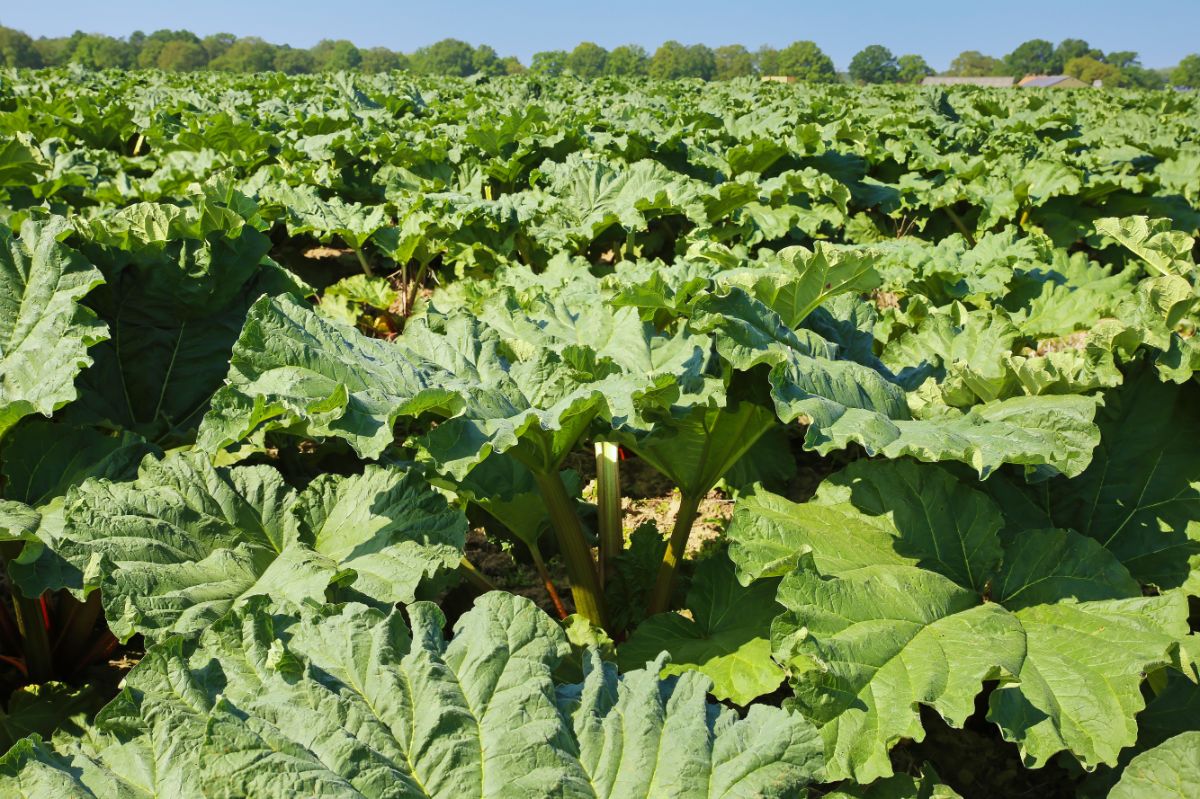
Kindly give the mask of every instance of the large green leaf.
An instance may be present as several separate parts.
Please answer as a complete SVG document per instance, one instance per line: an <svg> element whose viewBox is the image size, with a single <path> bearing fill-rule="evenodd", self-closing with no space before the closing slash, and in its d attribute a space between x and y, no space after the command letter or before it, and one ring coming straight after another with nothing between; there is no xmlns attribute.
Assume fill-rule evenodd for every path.
<svg viewBox="0 0 1200 799"><path fill-rule="evenodd" d="M392 425L398 417L429 411L449 417L419 439L423 452L440 470L459 479L492 452L508 452L534 471L554 470L595 417L633 413L635 400L671 383L671 375L632 374L610 358L582 345L560 346L554 337L507 347L498 333L467 313L446 317L434 313L411 321L403 337L393 344L376 340L321 317L288 298L261 301L251 313L233 356L228 386L219 392L201 429L200 444L210 449L240 441L257 431L281 427L299 434L344 437L363 457L377 457L393 440Z"/></svg>
<svg viewBox="0 0 1200 799"><path fill-rule="evenodd" d="M969 313L963 305L956 303L945 312L931 315L887 345L882 356L883 361L895 372L928 364L938 374L944 375L945 370L955 365L972 367L977 381L1001 378L1005 376L1000 366L1005 357L1011 353L1019 333L1007 316L981 312Z"/></svg>
<svg viewBox="0 0 1200 799"><path fill-rule="evenodd" d="M498 333L465 314L448 317L425 317L408 329L402 343L446 372L444 379L459 387L463 409L419 439L423 453L442 471L459 479L492 452L508 452L536 473L554 471L595 419L629 416L635 412L635 400L653 392L662 378L649 374L635 374L589 347L574 345L560 348L553 339L528 343L505 358Z"/></svg>
<svg viewBox="0 0 1200 799"><path fill-rule="evenodd" d="M811 501L799 505L765 492L738 503L729 530L733 556L743 577L755 578L767 574L782 575L801 553L811 552L819 572L837 577L855 568L884 563L911 563L940 573L961 585L981 592L1001 558L1000 533L1003 523L999 509L987 496L959 481L943 468L904 461L858 461L825 481Z"/></svg>
<svg viewBox="0 0 1200 799"><path fill-rule="evenodd" d="M0 500L0 542L37 541L37 532L41 524L41 514L37 511L24 503L12 500Z"/></svg>
<svg viewBox="0 0 1200 799"><path fill-rule="evenodd" d="M812 501L798 505L765 493L740 501L730 528L731 554L745 580L795 569L785 577L777 599L790 610L773 625L772 638L777 659L791 660L798 703L821 724L847 775L888 774L880 754L920 727L893 729L904 717L896 708L927 702L954 726L964 718L953 704L945 709L921 692L923 684L960 685L959 706L979 692L981 679L1000 679L989 716L1020 747L1029 764L1037 767L1065 748L1087 768L1115 764L1119 750L1135 742L1145 674L1179 662L1178 640L1187 634L1187 602L1180 592L1149 598L1116 557L1091 538L1067 529L1006 529L998 508L983 493L958 483L940 467L860 461L827 481ZM960 624L978 613L989 623ZM921 639L922 624L935 631ZM876 708L886 697L894 706Z"/></svg>
<svg viewBox="0 0 1200 799"><path fill-rule="evenodd" d="M332 585L349 585L362 595L381 602L411 602L420 582L458 564L465 540L466 520L415 473L373 466L355 477L321 476L298 496L274 469L260 465L216 470L198 453L146 459L134 482L88 481L71 495L66 512L68 525L58 552L83 573L86 589L100 588L109 625L122 640L138 632L157 638L171 632L196 633L250 596L267 595L296 602L324 599Z"/></svg>
<svg viewBox="0 0 1200 799"><path fill-rule="evenodd" d="M894 458L908 456L925 461L958 461L970 465L984 478L1006 462L1033 468L1046 463L1070 477L1086 469L1099 436L1093 423L1096 399L1080 396L1019 397L974 406L964 412L948 408L919 419L897 418L873 409L877 401L857 387L857 378L851 374L838 374L816 359L797 359L773 375L777 412L784 421L800 420L809 424L804 445L824 455L856 442L870 454Z"/></svg>
<svg viewBox="0 0 1200 799"><path fill-rule="evenodd" d="M1137 597L1142 589L1116 557L1094 540L1070 530L1048 529L1044 530L1027 530L1005 536L1003 566L990 587L992 599L1012 610L1074 598L1080 601Z"/></svg>
<svg viewBox="0 0 1200 799"><path fill-rule="evenodd" d="M629 396L613 395L608 398L612 414L620 420L632 421L634 427L644 428L647 423L638 413L640 406L652 403L633 400L652 397L654 405L670 406L677 416L696 406L720 404L721 381L711 376L713 356L709 339L682 329L672 334L661 332L651 323L642 320L637 309L630 307L610 308L590 290L568 286L551 294L526 292L519 303L511 296L507 302L489 301L482 317L488 327L495 331L514 360L525 360L541 350L551 349L570 360L575 352L594 352L597 362L610 361L644 386Z"/></svg>
<svg viewBox="0 0 1200 799"><path fill-rule="evenodd" d="M66 587L79 592L83 588L81 575L77 569L59 556L56 550L65 524L63 511L64 499L71 489L90 478L104 478L117 481L132 479L144 457L157 450L133 433L107 435L97 430L37 420L26 422L15 429L8 439L0 469L7 500L0 500L0 536L18 537L28 542L19 555L7 562L9 576L27 596L40 596L43 592Z"/></svg>
<svg viewBox="0 0 1200 799"><path fill-rule="evenodd" d="M1023 277L1031 281L1024 289L1013 293L1004 302L1005 306L1015 311L1011 318L1024 334L1040 339L1065 336L1093 329L1101 320L1119 317L1121 307L1140 275L1135 270L1122 270L1098 264L1088 258L1088 253L1055 251L1052 257L1053 265L1051 271L1026 273ZM1020 302L1019 310L1013 307Z"/></svg>
<svg viewBox="0 0 1200 799"><path fill-rule="evenodd" d="M787 247L776 254L777 266L771 263L765 268L750 268L726 271L717 275L719 285L739 286L779 315L785 325L795 330L818 307L831 297L850 292L863 293L877 287L881 279L875 269L876 256L872 251L861 248L840 248L818 242L812 251L801 247Z"/></svg>
<svg viewBox="0 0 1200 799"><path fill-rule="evenodd" d="M546 162L534 173L533 180L544 184L547 195L553 199L553 212L545 222L534 228L534 234L548 244L571 243L585 245L616 224L628 231L641 231L654 217L672 214L684 214L699 222L707 220L700 194L700 184L672 171L655 161L647 159L628 165L607 162L591 158L581 153L573 153L562 163Z"/></svg>
<svg viewBox="0 0 1200 799"><path fill-rule="evenodd" d="M917 375L931 375L936 379L922 388L951 407L967 409L975 405L1023 396L1080 394L1121 384L1123 376L1116 365L1115 351L1129 355L1140 342L1140 336L1112 318L1096 322L1090 328L1058 340L1060 349L1054 349L1056 339L1048 339L1045 352L1019 347L1016 342L1023 337L1007 314L997 309L969 312L960 304L953 305L948 314L941 313L924 319L919 325L888 345L884 353L885 363L914 382Z"/></svg>
<svg viewBox="0 0 1200 799"><path fill-rule="evenodd" d="M858 461L822 484L820 496L827 502L848 502L865 515L886 516L895 528L895 548L901 555L917 559L919 566L942 574L962 586L981 592L990 573L1000 562L1001 548L998 534L1003 525L1000 509L985 495L954 477L945 469L902 460L898 461Z"/></svg>
<svg viewBox="0 0 1200 799"><path fill-rule="evenodd" d="M1096 231L1115 240L1140 258L1154 275L1188 274L1196 270L1191 258L1194 239L1185 233L1172 229L1170 219L1151 219L1145 216L1121 218L1106 218L1095 220Z"/></svg>
<svg viewBox="0 0 1200 799"><path fill-rule="evenodd" d="M1024 631L1028 653L1015 682L999 687L991 696L988 718L998 724L1007 739L1017 741L1028 766L1041 767L1057 752L1069 749L1085 767L1116 764L1119 751L1135 742L1137 735L1135 716L1145 706L1140 686L1148 672L1174 662L1178 639L1187 634L1187 606L1185 597L1177 593L1168 596L1095 601L1078 603L1068 600L1023 608L1014 613Z"/></svg>
<svg viewBox="0 0 1200 799"><path fill-rule="evenodd" d="M1195 575L1200 559L1200 471L1192 443L1200 436L1200 395L1194 385L1176 386L1160 382L1150 370L1144 370L1119 390L1110 392L1099 418L1102 436L1092 466L1074 480L1056 479L1033 486L991 480L983 486L1002 503L1016 527L1056 527L1072 529L1093 538L1115 555L1137 581L1166 589L1186 585L1190 592L1200 592Z"/></svg>
<svg viewBox="0 0 1200 799"><path fill-rule="evenodd" d="M123 694L100 715L88 739L51 752L31 737L0 762L0 791L41 791L53 786L60 796L145 797L255 796L402 797L546 796L579 797L790 797L821 774L820 744L814 729L801 718L776 708L756 707L744 718L706 702L706 680L696 673L661 682L654 668L617 677L614 668L592 657L583 684L555 687L550 675L569 649L565 634L527 599L492 592L458 621L452 641L442 639L443 617L434 605L411 605L412 634L399 616L352 604L305 610L299 617L274 614L262 598L215 624L193 643L174 638L152 649L129 677Z"/></svg>
<svg viewBox="0 0 1200 799"><path fill-rule="evenodd" d="M96 791L89 789L69 770L68 764L44 743L40 736L35 734L20 740L0 759L0 784L16 799L41 799L45 797L61 797L65 799L96 799L100 796L125 797L138 795L127 790L123 792L115 781L101 777L111 788L106 795L103 788Z"/></svg>
<svg viewBox="0 0 1200 799"><path fill-rule="evenodd" d="M263 294L305 293L307 288L267 256L272 242L231 209L198 197L192 207L138 203L92 221L80 246L105 274L106 284L87 302L111 327L112 339L97 349L96 364L82 376L80 402L71 408L73 418L86 423L106 423L132 430L155 442L189 442L226 373L230 354L251 305Z"/></svg>
<svg viewBox="0 0 1200 799"><path fill-rule="evenodd" d="M1200 349L1195 340L1197 320L1195 313L1200 303L1197 281L1200 277L1193 255L1195 238L1173 227L1188 227L1166 218L1151 219L1144 216L1098 219L1095 232L1117 241L1139 258L1142 269L1127 268L1131 275L1149 275L1136 286L1136 291L1124 293L1120 316L1128 320L1149 345L1159 350L1155 365L1162 379L1181 383L1188 382L1200 365Z"/></svg>
<svg viewBox="0 0 1200 799"><path fill-rule="evenodd" d="M1004 737L1017 743L1029 767L1040 767L1059 751L1070 751L1086 768L1116 764L1120 750L1137 740L1136 715L1145 707L1140 687L1147 673L1176 662L1178 639L1187 633L1186 603L1181 595L1028 605L1012 613L954 585L935 573L904 566L865 567L831 580L801 569L784 579L778 598L789 610L774 623L772 637L776 658L791 665L797 705L823 728L831 772L863 781L891 774L885 753L902 738L923 738L915 707L926 703L956 727L972 712L984 679L1000 679L1001 685L991 694L988 718L1000 726Z"/></svg>
<svg viewBox="0 0 1200 799"><path fill-rule="evenodd" d="M693 668L713 681L712 693L718 699L745 705L757 697L774 691L783 682L784 672L771 658L770 628L772 620L783 610L775 601L777 580L759 580L744 588L736 580L732 563L724 556L707 559L700 564L692 580L685 605L688 615L672 612L656 615L641 623L630 638L619 647L619 662L624 669L639 668L654 660L664 651L670 655L670 661L662 675L681 674Z"/></svg>
<svg viewBox="0 0 1200 799"><path fill-rule="evenodd" d="M1168 740L1159 746L1135 757L1125 769L1120 780L1109 795L1109 799L1190 799L1200 791L1200 732L1193 731L1184 733Z"/></svg>
<svg viewBox="0 0 1200 799"><path fill-rule="evenodd" d="M825 579L810 571L798 570L783 579L777 600L788 609L772 626L775 657L792 669L797 707L822 728L829 777L868 782L892 773L887 751L903 738L920 740L924 737L917 706L931 706L953 726L960 726L972 712L983 681L1018 673L1025 656L1025 640L1018 620L995 604L980 604L977 593L960 587L941 575L907 566L875 566L857 570L841 578Z"/></svg>
<svg viewBox="0 0 1200 799"><path fill-rule="evenodd" d="M736 288L725 296L706 295L695 303L692 323L697 329L715 331L718 350L736 369L746 370L769 363L771 392L778 416L785 423L798 420L808 425L804 445L824 455L856 442L870 453L895 458L907 455L926 461L953 460L968 463L984 478L1004 463L1022 464L1030 469L1047 464L1070 477L1086 468L1099 436L1093 421L1097 399L1080 396L1018 397L974 406L965 411L949 408L934 409L914 419L902 388L875 369L852 361L834 360L835 348L809 331L802 337L785 326L777 315Z"/></svg>
<svg viewBox="0 0 1200 799"><path fill-rule="evenodd" d="M750 396L739 396L736 392L727 398L723 408L714 404L693 406L689 409L672 409L672 413L653 416L647 430L618 429L614 434L617 439L673 482L687 497L704 497L777 421L773 411Z"/></svg>
<svg viewBox="0 0 1200 799"><path fill-rule="evenodd" d="M345 477L327 474L319 476L299 495L293 513L298 525L298 537L322 556L336 562L341 570L354 570L353 591L382 603L412 602L421 582L453 569L460 561L467 534L462 512L450 507L440 494L432 490L420 474L370 466L360 475Z"/></svg>
<svg viewBox="0 0 1200 799"><path fill-rule="evenodd" d="M45 222L25 221L19 239L14 238L5 226L0 226L0 439L23 417L34 413L47 416L76 398L75 378L78 373L93 362L87 348L107 338L107 327L79 302L103 281L102 274L78 253L59 242L69 228L60 218Z"/></svg>
<svg viewBox="0 0 1200 799"><path fill-rule="evenodd" d="M614 421L614 437L668 477L689 497L703 497L776 420L767 398L754 396L742 382L731 386L712 374L714 357L709 337L682 329L673 334L660 333L632 307L609 308L595 302L597 296L588 292L552 300L544 295L525 299L519 310L513 301L503 304L492 303L484 319L518 357L550 347L568 359L574 350L591 349L600 361L611 360L632 380L630 389L608 393L608 414Z"/></svg>
<svg viewBox="0 0 1200 799"><path fill-rule="evenodd" d="M323 318L291 297L262 298L250 311L233 353L226 385L217 392L199 430L198 445L211 451L281 427L299 435L344 437L362 457L375 458L393 441L392 425L400 415L457 407L457 393L442 385L438 375L405 357L403 349L362 335L355 330Z"/></svg>
<svg viewBox="0 0 1200 799"><path fill-rule="evenodd" d="M460 497L477 505L501 523L519 539L530 546L535 546L551 523L549 513L540 499L539 489L532 473L516 459L504 455L488 458L452 487ZM571 495L577 494L578 480L576 475L569 481L575 485L567 489Z"/></svg>
<svg viewBox="0 0 1200 799"><path fill-rule="evenodd" d="M799 504L767 491L760 491L738 498L727 531L730 542L730 556L738 568L738 575L744 583L766 577L782 577L794 570L804 557L811 556L815 569L826 575L843 575L860 568L878 565L916 565L916 559L901 555L896 549L896 529L888 518L866 515L849 503L837 501L837 493L822 490L811 502Z"/></svg>
<svg viewBox="0 0 1200 799"><path fill-rule="evenodd" d="M7 442L0 471L3 476L5 497L37 507L47 505L55 499L66 495L69 489L89 478L125 479L135 473L138 465L154 448L132 433L106 434L98 430L38 421L27 422L13 432Z"/></svg>
<svg viewBox="0 0 1200 799"><path fill-rule="evenodd" d="M335 234L348 246L354 249L361 249L372 236L389 222L383 206L364 206L357 203L348 202L337 196L325 199L311 186L292 187L284 185L269 187L260 194L260 199L283 207L289 235L312 233L320 240L328 243Z"/></svg>

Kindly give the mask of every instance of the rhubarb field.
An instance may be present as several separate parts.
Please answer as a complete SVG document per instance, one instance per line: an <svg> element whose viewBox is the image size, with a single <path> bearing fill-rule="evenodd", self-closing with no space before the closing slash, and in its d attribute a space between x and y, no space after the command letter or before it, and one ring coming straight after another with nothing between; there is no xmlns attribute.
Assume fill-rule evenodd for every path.
<svg viewBox="0 0 1200 799"><path fill-rule="evenodd" d="M1200 270L1200 97L1196 93L963 89L511 78L486 81L335 74L301 77L63 70L0 73L0 798L280 797L1059 797L1150 799L1200 796Z"/></svg>

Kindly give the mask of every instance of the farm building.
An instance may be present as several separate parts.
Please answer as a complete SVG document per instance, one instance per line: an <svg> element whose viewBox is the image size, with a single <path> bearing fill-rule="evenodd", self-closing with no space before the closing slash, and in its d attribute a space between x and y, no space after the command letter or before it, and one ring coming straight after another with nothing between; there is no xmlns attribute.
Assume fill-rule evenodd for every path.
<svg viewBox="0 0 1200 799"><path fill-rule="evenodd" d="M969 85L999 88L1011 88L1014 84L1014 77L972 77L950 76L936 76L923 78L921 85L928 86Z"/></svg>
<svg viewBox="0 0 1200 799"><path fill-rule="evenodd" d="M796 83L798 79L794 76L784 75L770 75L761 77L761 81L766 82L774 82L791 84L792 83Z"/></svg>
<svg viewBox="0 0 1200 799"><path fill-rule="evenodd" d="M1062 75L1029 75L1018 82L1018 86L1026 88L1087 88L1090 84L1072 76Z"/></svg>

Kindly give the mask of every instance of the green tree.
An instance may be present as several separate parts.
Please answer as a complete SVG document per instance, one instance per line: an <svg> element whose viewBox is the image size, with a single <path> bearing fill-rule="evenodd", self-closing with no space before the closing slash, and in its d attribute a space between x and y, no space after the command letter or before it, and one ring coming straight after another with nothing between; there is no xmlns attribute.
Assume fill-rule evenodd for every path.
<svg viewBox="0 0 1200 799"><path fill-rule="evenodd" d="M962 77L977 77L998 76L1006 73L1003 61L974 50L968 50L960 53L951 63L946 75Z"/></svg>
<svg viewBox="0 0 1200 799"><path fill-rule="evenodd" d="M493 77L505 74L505 69L495 49L485 44L475 48L472 54L471 74L480 74Z"/></svg>
<svg viewBox="0 0 1200 799"><path fill-rule="evenodd" d="M411 58L414 69L423 74L465 77L475 72L475 49L467 43L457 39L447 38L417 50Z"/></svg>
<svg viewBox="0 0 1200 799"><path fill-rule="evenodd" d="M289 75L310 73L316 70L315 60L310 52L304 49L296 49L285 45L277 48L274 55L273 64L274 69Z"/></svg>
<svg viewBox="0 0 1200 799"><path fill-rule="evenodd" d="M604 74L608 53L606 49L592 42L582 42L573 49L567 59L567 68L581 79L589 80L599 77Z"/></svg>
<svg viewBox="0 0 1200 799"><path fill-rule="evenodd" d="M837 74L832 60L812 41L802 40L791 44L779 51L775 71L767 74L776 74L792 76L807 82L818 83L833 83L837 81Z"/></svg>
<svg viewBox="0 0 1200 799"><path fill-rule="evenodd" d="M90 69L128 69L136 63L136 51L127 41L99 34L85 34L75 41L68 60Z"/></svg>
<svg viewBox="0 0 1200 799"><path fill-rule="evenodd" d="M881 45L870 45L863 49L852 58L849 67L850 77L857 82L869 84L895 83L899 74L899 67L896 59L889 49Z"/></svg>
<svg viewBox="0 0 1200 799"><path fill-rule="evenodd" d="M1055 50L1055 58L1057 62L1062 64L1064 70L1067 62L1079 57L1088 57L1101 62L1105 60L1104 54L1099 50L1091 47L1086 40L1069 38L1060 42Z"/></svg>
<svg viewBox="0 0 1200 799"><path fill-rule="evenodd" d="M5 27L0 27L0 65L11 67L25 67L34 68L42 66L42 61L31 37L21 31Z"/></svg>
<svg viewBox="0 0 1200 799"><path fill-rule="evenodd" d="M687 47L687 54L685 64L685 70L686 76L700 78L707 81L714 78L716 70L716 63L714 51L705 45L701 44L696 44Z"/></svg>
<svg viewBox="0 0 1200 799"><path fill-rule="evenodd" d="M403 69L407 67L407 60L404 55L383 47L374 47L362 51L362 60L359 68L365 73L380 73Z"/></svg>
<svg viewBox="0 0 1200 799"><path fill-rule="evenodd" d="M759 74L767 76L781 74L779 70L779 51L768 45L763 45L754 53L754 61L755 67Z"/></svg>
<svg viewBox="0 0 1200 799"><path fill-rule="evenodd" d="M1101 60L1120 69L1125 69L1129 67L1141 67L1138 53L1134 51L1114 51L1102 57L1096 56L1098 60Z"/></svg>
<svg viewBox="0 0 1200 799"><path fill-rule="evenodd" d="M1163 88L1167 82L1165 76L1158 71L1148 69L1142 66L1135 58L1133 62L1120 67L1123 76L1129 86L1145 89L1155 90Z"/></svg>
<svg viewBox="0 0 1200 799"><path fill-rule="evenodd" d="M155 66L160 69L168 71L192 71L203 69L208 63L207 53L199 43L179 39L166 42L159 51Z"/></svg>
<svg viewBox="0 0 1200 799"><path fill-rule="evenodd" d="M256 37L246 37L237 40L219 57L209 62L209 68L219 70L242 73L265 72L275 68L276 47Z"/></svg>
<svg viewBox="0 0 1200 799"><path fill-rule="evenodd" d="M219 58L231 48L237 42L238 37L231 33L218 33L204 37L201 42L211 62Z"/></svg>
<svg viewBox="0 0 1200 799"><path fill-rule="evenodd" d="M898 73L898 82L912 84L920 83L924 78L935 73L922 56L913 54L902 55L897 59Z"/></svg>
<svg viewBox="0 0 1200 799"><path fill-rule="evenodd" d="M1005 68L1008 74L1018 78L1032 74L1060 74L1064 64L1058 58L1054 47L1052 43L1043 39L1032 39L1021 44L1004 58Z"/></svg>
<svg viewBox="0 0 1200 799"><path fill-rule="evenodd" d="M665 80L682 78L686 76L687 48L677 41L668 40L657 49L651 58L648 67L649 75L656 79Z"/></svg>
<svg viewBox="0 0 1200 799"><path fill-rule="evenodd" d="M66 37L40 37L32 42L38 67L54 67L67 63L72 53L70 39ZM4 65L5 56L3 54L5 36L0 28L0 65ZM136 48L134 48L134 64L136 64Z"/></svg>
<svg viewBox="0 0 1200 799"><path fill-rule="evenodd" d="M754 71L754 57L743 45L726 45L718 48L714 51L715 61L715 77L719 80L725 80L752 75Z"/></svg>
<svg viewBox="0 0 1200 799"><path fill-rule="evenodd" d="M200 39L192 32L185 30L174 31L166 29L161 29L141 38L138 45L137 66L144 68L163 68L160 63L160 57L165 47L174 42L179 42L187 44L195 44L206 59L208 54L203 50ZM190 61L195 59L195 52L190 48L173 48L172 54L167 59L172 62L178 62L182 59Z"/></svg>
<svg viewBox="0 0 1200 799"><path fill-rule="evenodd" d="M1170 75L1170 84L1177 86L1183 86L1195 88L1200 88L1200 54L1191 54L1184 57L1172 71Z"/></svg>
<svg viewBox="0 0 1200 799"><path fill-rule="evenodd" d="M1091 84L1098 80L1106 87L1112 87L1125 84L1121 71L1116 67L1102 62L1090 56L1085 55L1075 57L1066 62L1064 66L1064 74L1075 77L1087 83Z"/></svg>
<svg viewBox="0 0 1200 799"><path fill-rule="evenodd" d="M530 72L541 76L556 77L562 74L565 70L569 54L562 50L535 52L531 59Z"/></svg>
<svg viewBox="0 0 1200 799"><path fill-rule="evenodd" d="M500 63L506 75L514 75L526 72L526 68L515 55L502 58Z"/></svg>
<svg viewBox="0 0 1200 799"><path fill-rule="evenodd" d="M321 41L311 49L317 71L337 71L352 70L358 68L362 61L361 51L351 42L347 40L332 40L326 39Z"/></svg>
<svg viewBox="0 0 1200 799"><path fill-rule="evenodd" d="M704 45L685 46L671 39L659 47L650 60L648 71L651 77L668 80L692 77L708 80L714 75L716 67L713 51Z"/></svg>
<svg viewBox="0 0 1200 799"><path fill-rule="evenodd" d="M605 68L605 74L616 76L637 76L647 74L649 56L645 49L639 45L624 45L614 48L608 55Z"/></svg>

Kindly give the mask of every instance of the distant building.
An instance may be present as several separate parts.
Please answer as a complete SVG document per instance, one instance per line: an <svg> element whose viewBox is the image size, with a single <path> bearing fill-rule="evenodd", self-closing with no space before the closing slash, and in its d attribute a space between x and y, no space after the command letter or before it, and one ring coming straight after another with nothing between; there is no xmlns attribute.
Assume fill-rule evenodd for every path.
<svg viewBox="0 0 1200 799"><path fill-rule="evenodd" d="M1014 77L970 77L948 76L938 76L936 77L925 77L920 85L929 86L969 85L1000 88L1011 88L1014 84Z"/></svg>
<svg viewBox="0 0 1200 799"><path fill-rule="evenodd" d="M796 83L798 79L794 76L780 75L771 75L769 76L764 76L760 79L765 82L774 82L790 84L792 83Z"/></svg>
<svg viewBox="0 0 1200 799"><path fill-rule="evenodd" d="M1065 75L1028 75L1016 84L1025 88L1085 88L1091 85L1074 77Z"/></svg>

